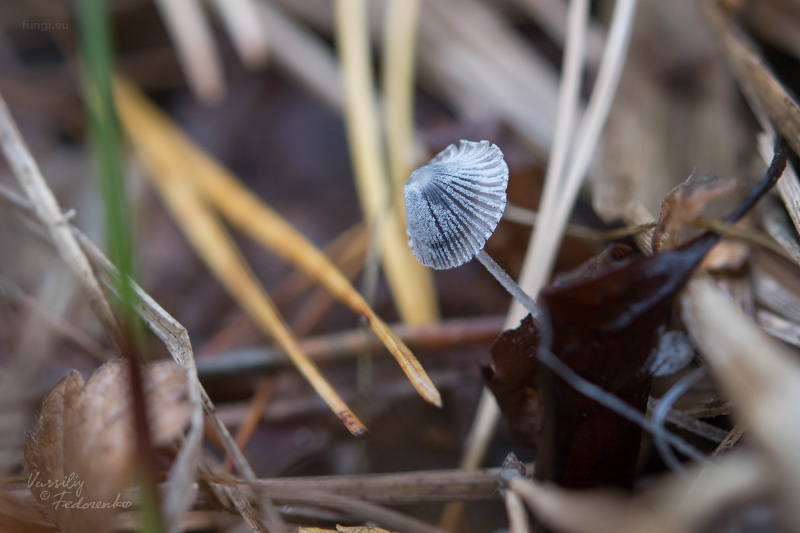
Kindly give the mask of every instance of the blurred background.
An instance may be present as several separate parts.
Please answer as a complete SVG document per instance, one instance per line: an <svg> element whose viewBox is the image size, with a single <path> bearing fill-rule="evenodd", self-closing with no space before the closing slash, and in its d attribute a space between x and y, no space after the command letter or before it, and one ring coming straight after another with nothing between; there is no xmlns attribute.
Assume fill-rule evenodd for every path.
<svg viewBox="0 0 800 533"><path fill-rule="evenodd" d="M345 121L347 101L333 1L329 0L118 0L108 2L115 68L157 104L197 144L317 246L328 250L388 323L414 322L398 312L383 274L372 284L370 250ZM480 367L489 363L489 346L500 330L511 299L481 266L472 262L458 269L431 273L440 321L463 329L419 343L414 350L442 392L443 410L422 403L385 350L361 343L349 356L324 364L323 372L370 426L371 440L354 441L291 366L246 367L247 354L272 345L203 264L146 178L147 168L127 149L122 162L134 229L134 269L143 288L189 330L202 380L232 433L242 425L257 391L270 398L244 451L259 477L393 472L457 467L482 387ZM620 86L572 221L598 230L655 220L665 194L693 172L748 179L761 173L755 139L757 129L696 0L642 0L637 10L630 50ZM488 139L502 148L510 168L509 203L536 209L555 125L567 6L563 0L422 0L413 41L413 150L406 164L412 170L458 139ZM76 11L60 0L4 0L0 5L0 91L63 210L75 209L73 222L100 245L107 237L81 82L82 60ZM88 374L97 366L86 350L108 351L102 329L54 251L18 219L0 209L0 363L11 372L26 353L25 389L0 412L0 467L8 476L21 473L22 443L43 396L69 368ZM303 287L287 263L233 231L244 256L299 339L360 330L359 318L312 286ZM800 84L800 3L792 0L740 0L729 3L789 88ZM385 127L387 40L395 23L388 1L368 1L375 103ZM519 274L531 227L504 219L489 242L487 250L514 278ZM614 1L593 2L582 96L584 104L595 78ZM469 503L465 511L473 531L493 531L507 523L501 501ZM602 249L602 244L566 237L555 270L570 269ZM509 449L531 461L530 451L516 449L501 426L484 465L498 466ZM433 504L405 509L428 522L436 522L442 506ZM147 358L168 358L166 350L155 338L146 338ZM0 160L0 183L13 184L7 161ZM213 440L207 449L219 455ZM35 309L47 309L46 320Z"/></svg>

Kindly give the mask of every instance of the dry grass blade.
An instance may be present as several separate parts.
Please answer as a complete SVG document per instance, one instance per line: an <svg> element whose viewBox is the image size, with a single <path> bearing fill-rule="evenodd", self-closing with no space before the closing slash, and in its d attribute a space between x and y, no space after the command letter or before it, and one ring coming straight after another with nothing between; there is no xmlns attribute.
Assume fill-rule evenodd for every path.
<svg viewBox="0 0 800 533"><path fill-rule="evenodd" d="M398 362L414 387L424 399L435 405L441 405L441 398L436 388L416 358L407 347L374 312L339 270L335 268L324 254L282 218L251 193L238 184L235 179L188 140L159 112L131 87L119 82L115 90L121 118L125 124L130 120L144 122L149 134L135 137L138 148L148 163L157 167L174 164L174 170L186 179L192 179L209 201L213 201L220 210L232 223L261 244L295 265L326 288L334 296L368 321L369 325Z"/></svg>
<svg viewBox="0 0 800 533"><path fill-rule="evenodd" d="M756 313L756 320L760 328L774 337L788 344L795 346L800 347L800 325L786 319L763 309L759 309Z"/></svg>
<svg viewBox="0 0 800 533"><path fill-rule="evenodd" d="M200 101L207 104L217 103L224 97L225 85L222 65L215 43L212 30L198 0L155 0L176 49L180 64L191 88Z"/></svg>
<svg viewBox="0 0 800 533"><path fill-rule="evenodd" d="M800 181L792 165L788 165L777 185L777 189L790 216L796 231L800 232ZM763 117L759 117L764 132L758 136L758 143L759 151L766 163L771 160L772 148L775 144L775 134L770 123ZM766 220L765 224L770 233L787 251L797 261L797 252L796 237L787 235L789 231L773 227L772 220ZM764 218L775 218L776 214L767 214ZM763 207L762 212L769 209L769 207Z"/></svg>
<svg viewBox="0 0 800 533"><path fill-rule="evenodd" d="M203 433L203 411L207 413L209 423L239 472L251 483L256 483L256 476L217 414L216 408L198 380L191 343L186 329L166 311L136 283L132 282L135 298L135 308L153 332L166 346L175 361L188 370L190 382L189 394L194 407L191 419L191 426L168 478L170 487L165 496L164 506L166 525L170 528L180 523L181 513L187 512L193 496L193 483L196 478ZM119 272L90 239L74 227L69 227L94 267L101 272L103 284L113 293L119 285ZM35 211L26 201L0 185L0 201L5 207L41 228L47 227ZM227 488L226 493L245 520L257 531L265 531L264 526L255 514L241 488L236 486ZM259 500L263 514L271 530L282 531L287 529L273 504L262 495Z"/></svg>
<svg viewBox="0 0 800 533"><path fill-rule="evenodd" d="M390 0L385 16L384 71L383 88L386 99L385 111L386 134L390 174L396 199L400 201L400 193L415 166L414 113L414 62L418 19L420 8L420 0ZM402 208L396 207L400 213L405 213Z"/></svg>
<svg viewBox="0 0 800 533"><path fill-rule="evenodd" d="M762 205L757 206L761 224L768 235L783 248L787 256L791 258L795 263L800 264L800 245L795 232L791 230L783 210L778 201L772 202L767 198Z"/></svg>
<svg viewBox="0 0 800 533"><path fill-rule="evenodd" d="M519 37L494 3L471 0L440 0L435 2L423 2L420 23L420 50L425 50L419 57L421 78L434 90L441 93L462 117L474 119L488 114L502 120L534 149L539 156L543 156L552 138L557 87L557 78L551 65Z"/></svg>
<svg viewBox="0 0 800 533"><path fill-rule="evenodd" d="M758 105L771 121L779 134L785 138L795 153L800 153L800 108L783 86L774 76L756 51L756 47L748 37L728 19L719 6L717 0L704 0L704 6L710 22L742 88L752 105Z"/></svg>
<svg viewBox="0 0 800 533"><path fill-rule="evenodd" d="M222 225L203 203L193 186L186 180L181 181L182 173L175 173L175 164L168 163L170 157L181 157L181 151L174 152L167 139L160 139L164 151L159 161L170 165L165 167L151 167L151 178L195 250L228 291L267 333L272 336L321 397L354 436L363 436L366 431L365 427L322 375L317 367L302 351L277 310L254 275L246 265L235 244ZM141 145L143 137L158 140L158 132L149 127L148 123L123 111L122 115L128 132L137 144Z"/></svg>
<svg viewBox="0 0 800 533"><path fill-rule="evenodd" d="M291 505L314 505L344 512L382 525L399 531L411 533L445 533L445 531L406 514L365 501L319 492L312 490L300 492L291 492L284 489L278 492L263 488L265 492L274 498L276 502Z"/></svg>
<svg viewBox="0 0 800 533"><path fill-rule="evenodd" d="M226 26L229 35L233 41L242 60L249 68L254 69L260 67L268 60L268 45L267 34L261 26L258 16L258 7L254 0L213 0L212 4L217 10Z"/></svg>
<svg viewBox="0 0 800 533"><path fill-rule="evenodd" d="M633 24L636 0L618 0L615 10L597 80L585 114L576 130L576 135L570 153L571 158L570 165L563 170L560 176L554 176L558 192L553 203L544 206L540 211L542 220L531 239L519 283L530 293L537 294L548 278L555 260L555 254L572 207L576 199L607 116L616 90L625 60Z"/></svg>
<svg viewBox="0 0 800 533"><path fill-rule="evenodd" d="M0 95L0 144L15 176L28 197L39 219L44 224L58 251L72 273L78 281L93 311L117 347L122 346L122 334L118 324L87 259L74 236L52 192L46 182L13 121L5 102Z"/></svg>
<svg viewBox="0 0 800 533"><path fill-rule="evenodd" d="M776 467L774 474L780 489L779 493L787 521L796 527L800 527L800 512L794 499L800 488L800 458L796 452L800 442L800 427L794 424L787 424L786 420L796 420L800 415L800 368L795 359L767 337L706 279L695 279L690 283L681 299L683 320L712 370L733 401L736 409L762 448L766 450Z"/></svg>
<svg viewBox="0 0 800 533"><path fill-rule="evenodd" d="M338 476L323 476L258 480L258 486L269 487L272 492L303 492L314 490L390 505L398 505L422 502L437 502L457 499L466 500L494 499L498 497L496 489L499 470L495 468L470 472L462 470L436 470L383 474L373 474Z"/></svg>
<svg viewBox="0 0 800 533"><path fill-rule="evenodd" d="M748 456L729 456L716 464L695 470L685 476L673 476L663 479L643 493L632 498L621 492L607 489L572 491L519 478L512 480L508 487L527 503L538 519L556 530L577 533L633 533L644 531L655 533L674 533L680 531L698 531L709 519L736 502L762 494L768 485L768 478L764 471L764 464Z"/></svg>
<svg viewBox="0 0 800 533"><path fill-rule="evenodd" d="M575 199L612 101L626 55L636 4L636 0L618 0L598 77L587 111L578 128L580 132L572 146L573 159L569 168L563 163L550 162L562 166L558 175L552 174L545 186L552 189L552 204L545 205L539 212L541 218L531 238L520 275L520 284L528 294L537 294L546 281L555 259L556 247L564 230L571 207ZM485 456L488 445L500 416L499 408L491 394L484 389L466 444L461 466L475 469ZM586 6L574 1L571 5L570 27L567 39L564 70L572 74L563 83L577 84L582 62L583 33L585 29ZM567 120L576 115L577 101L577 89L563 85L559 105L561 120ZM507 318L507 326L515 326L527 313L520 304L513 302ZM566 140L571 124L558 123ZM564 158L569 150L563 146Z"/></svg>
<svg viewBox="0 0 800 533"><path fill-rule="evenodd" d="M438 320L438 308L431 272L416 261L406 243L406 238L401 222L403 213L398 209L386 169L386 160L382 146L376 98L373 87L367 15L367 2L363 0L336 0L336 35L344 79L345 106L344 113L357 188L367 223L381 249L383 268L400 316L407 323L423 323Z"/></svg>

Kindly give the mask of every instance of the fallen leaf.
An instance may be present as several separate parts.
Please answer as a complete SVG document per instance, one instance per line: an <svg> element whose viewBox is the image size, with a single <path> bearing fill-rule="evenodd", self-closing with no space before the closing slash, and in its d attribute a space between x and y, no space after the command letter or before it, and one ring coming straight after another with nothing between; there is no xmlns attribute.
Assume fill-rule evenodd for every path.
<svg viewBox="0 0 800 533"><path fill-rule="evenodd" d="M537 378L537 363L535 356L539 344L540 336L532 317L528 315L516 329L505 331L494 344L491 349L493 365L482 368L486 384L495 396L507 422L513 439L518 446L534 448L538 445L543 415Z"/></svg>
<svg viewBox="0 0 800 533"><path fill-rule="evenodd" d="M131 480L134 467L135 439L126 363L120 359L103 364L87 381L79 372L72 371L59 381L43 402L38 428L27 436L25 446L25 470L29 488L49 519L63 532L82 531L107 531L111 526L111 518L116 510L130 508L133 503L125 499L123 491ZM144 374L144 389L151 411L149 416L154 444L167 444L183 433L193 410L188 398L188 380L186 370L171 361L148 365Z"/></svg>
<svg viewBox="0 0 800 533"><path fill-rule="evenodd" d="M659 251L675 248L678 244L681 231L688 222L698 217L712 200L725 196L735 190L737 185L735 179L720 179L715 176L697 176L693 174L670 192L662 203L660 214L652 238L652 246L654 251Z"/></svg>

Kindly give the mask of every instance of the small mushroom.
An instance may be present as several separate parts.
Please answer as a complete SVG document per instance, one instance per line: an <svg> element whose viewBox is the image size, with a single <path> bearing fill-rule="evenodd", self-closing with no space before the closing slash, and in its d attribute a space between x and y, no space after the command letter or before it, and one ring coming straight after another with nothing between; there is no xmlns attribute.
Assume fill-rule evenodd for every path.
<svg viewBox="0 0 800 533"><path fill-rule="evenodd" d="M429 164L414 171L404 189L409 241L413 255L422 265L441 270L457 267L476 257L519 302L538 320L541 314L532 298L482 249L495 229L505 209L509 171L500 149L488 141L477 142L461 140L459 146L452 144L432 159Z"/></svg>

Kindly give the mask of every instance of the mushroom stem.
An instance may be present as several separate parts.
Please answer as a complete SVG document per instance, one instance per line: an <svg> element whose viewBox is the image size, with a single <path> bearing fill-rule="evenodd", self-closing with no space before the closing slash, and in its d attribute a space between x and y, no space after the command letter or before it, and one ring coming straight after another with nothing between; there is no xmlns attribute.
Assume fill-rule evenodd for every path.
<svg viewBox="0 0 800 533"><path fill-rule="evenodd" d="M475 256L500 283L519 303L529 311L536 322L541 320L542 314L540 310L533 299L526 293L522 289L505 271L505 270L496 263L483 248Z"/></svg>

